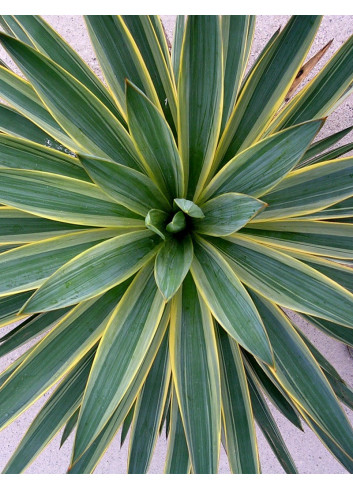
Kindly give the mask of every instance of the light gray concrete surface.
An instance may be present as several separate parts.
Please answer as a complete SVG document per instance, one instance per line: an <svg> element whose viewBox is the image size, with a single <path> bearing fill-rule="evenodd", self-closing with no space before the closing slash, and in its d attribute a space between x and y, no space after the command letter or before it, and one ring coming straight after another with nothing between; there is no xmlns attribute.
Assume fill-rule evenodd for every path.
<svg viewBox="0 0 353 489"><path fill-rule="evenodd" d="M273 413L277 421L289 450L292 455L300 473L311 474L335 474L346 473L345 469L336 461L307 427L301 432L290 424L280 413L273 409ZM44 16L52 25L79 53L96 72L100 74L98 63L89 41L82 18L78 16ZM315 345L336 368L341 375L349 384L353 386L353 361L344 345L329 338L303 321L298 321L299 325ZM353 16L325 16L311 50L309 56L325 45L328 40L334 40L330 49L319 64L319 69L353 32ZM51 390L14 422L0 433L0 470L3 469L34 417L50 394ZM73 435L59 451L60 432L25 473L37 474L50 473L65 473L70 459L70 452ZM118 434L97 467L96 473L110 474L125 473L128 447L128 441L120 450L120 434ZM250 64L264 44L278 27L285 24L290 16L258 16ZM353 124L353 97L351 96L329 117L319 138ZM257 429L261 463L263 473L284 473L268 445L261 432ZM165 435L158 442L149 473L162 473L166 448ZM172 38L175 20L175 16L162 16L168 35ZM0 372L25 350L8 355L0 361ZM230 473L224 452L220 459L220 473ZM352 423L353 419L352 412L344 408ZM342 142L351 142L353 137L349 134ZM1 333L5 333L11 326L2 329Z"/></svg>

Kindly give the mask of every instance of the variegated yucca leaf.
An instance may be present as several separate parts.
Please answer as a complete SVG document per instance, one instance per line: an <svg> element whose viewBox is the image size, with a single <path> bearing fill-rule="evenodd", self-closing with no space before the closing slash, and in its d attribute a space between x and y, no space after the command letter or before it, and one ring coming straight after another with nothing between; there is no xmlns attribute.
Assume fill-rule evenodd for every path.
<svg viewBox="0 0 353 489"><path fill-rule="evenodd" d="M299 314L324 333L352 347L353 343L353 156L343 156L353 149L352 142L332 149L351 127L314 142L328 115L351 91L353 79L353 37L349 38L317 75L291 98L301 74L307 74L331 45L324 46L309 62L305 61L321 21L321 16L293 16L282 30L275 33L249 70L247 66L255 27L254 16L178 16L171 52L159 16L86 16L86 26L104 77L104 83L41 16L0 16L0 42L24 75L19 77L2 61L0 67L0 167L0 327L6 327L0 339L0 356L31 346L0 374L0 429L9 425L50 388L56 386L6 465L4 473L21 473L63 427L61 445L75 432L69 473L92 473L120 428L122 444L130 431L127 472L147 473L158 437L164 428L168 439L165 473L217 473L222 443L233 473L260 473L255 420L286 473L298 472L267 404L267 399L299 430L305 422L348 472L353 472L353 430L339 402L353 409L353 391L298 327L288 309Z"/></svg>

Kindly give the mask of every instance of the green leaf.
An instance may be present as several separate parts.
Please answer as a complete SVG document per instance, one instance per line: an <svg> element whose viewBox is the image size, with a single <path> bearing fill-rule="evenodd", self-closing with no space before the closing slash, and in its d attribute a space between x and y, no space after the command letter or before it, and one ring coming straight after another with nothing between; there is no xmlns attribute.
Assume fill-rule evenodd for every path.
<svg viewBox="0 0 353 489"><path fill-rule="evenodd" d="M294 406L292 401L278 383L274 377L266 368L261 366L250 354L244 350L243 355L248 369L251 373L255 381L256 380L259 385L273 404L292 424L302 431L303 431L300 419L297 413L296 407Z"/></svg>
<svg viewBox="0 0 353 489"><path fill-rule="evenodd" d="M155 277L157 285L166 300L168 300L176 293L183 281L190 268L193 257L193 246L191 237L188 235L180 239L168 238L159 251L156 257L155 266Z"/></svg>
<svg viewBox="0 0 353 489"><path fill-rule="evenodd" d="M4 206L0 208L0 244L10 244L31 243L58 236L68 234L85 230L85 227L41 218L36 216L19 210Z"/></svg>
<svg viewBox="0 0 353 489"><path fill-rule="evenodd" d="M189 454L183 425L176 395L175 389L173 389L171 404L171 413L169 441L164 471L167 474L188 474L190 469Z"/></svg>
<svg viewBox="0 0 353 489"><path fill-rule="evenodd" d="M145 92L148 98L160 109L160 106L157 94L143 57L122 16L110 15L87 15L85 19L89 34L103 73L105 78L119 108L122 113L126 115L125 92L125 80L129 80Z"/></svg>
<svg viewBox="0 0 353 489"><path fill-rule="evenodd" d="M244 193L255 197L259 197L280 182L286 174L292 170L296 163L301 157L309 144L322 125L322 121L318 120L296 126L264 139L237 155L219 172L215 176L207 186L200 196L200 201L203 202L218 195L231 192Z"/></svg>
<svg viewBox="0 0 353 489"><path fill-rule="evenodd" d="M185 215L182 211L178 211L174 216L171 222L166 226L166 230L171 233L178 233L186 228L186 220Z"/></svg>
<svg viewBox="0 0 353 489"><path fill-rule="evenodd" d="M299 92L277 117L271 126L271 131L277 131L282 128L291 126L310 119L326 116L330 113L338 99L343 95L349 85L352 81L353 73L353 36L351 36L341 47L318 74L303 90Z"/></svg>
<svg viewBox="0 0 353 489"><path fill-rule="evenodd" d="M11 169L0 169L0 201L5 204L10 205L42 217L75 224L94 226L142 227L143 223L141 217L113 201L95 185L84 181L50 173L31 170Z"/></svg>
<svg viewBox="0 0 353 489"><path fill-rule="evenodd" d="M7 295L37 288L51 275L64 264L84 251L101 242L120 234L113 228L80 232L53 238L22 246L16 248L7 252L0 254L0 295Z"/></svg>
<svg viewBox="0 0 353 489"><path fill-rule="evenodd" d="M341 408L325 376L300 337L285 316L278 307L255 294L251 294L263 319L274 349L276 367L273 372L285 389L343 451L352 459L353 449L353 431L344 412Z"/></svg>
<svg viewBox="0 0 353 489"><path fill-rule="evenodd" d="M14 328L5 335L0 338L0 356L3 356L21 346L45 332L54 326L57 321L69 312L70 308L66 308L30 317ZM30 294L26 293L23 295L27 296ZM18 297L16 296L10 296L10 298Z"/></svg>
<svg viewBox="0 0 353 489"><path fill-rule="evenodd" d="M302 165L298 166L298 168L302 168L303 166L307 166L322 162L329 161L333 160L353 150L353 143L348 143L337 148L329 151L318 156L306 162Z"/></svg>
<svg viewBox="0 0 353 489"><path fill-rule="evenodd" d="M90 179L79 163L78 159L56 150L29 141L12 136L0 134L0 168L7 168L42 171L57 174L90 182Z"/></svg>
<svg viewBox="0 0 353 489"><path fill-rule="evenodd" d="M246 65L249 52L247 48L249 29L251 20L251 16L239 15L223 15L221 19L223 50L224 87L223 115L222 116L221 133L222 132L232 112L238 93L243 72Z"/></svg>
<svg viewBox="0 0 353 489"><path fill-rule="evenodd" d="M31 40L34 46L43 54L59 65L72 75L84 85L118 118L121 123L124 123L124 119L118 110L111 95L100 80L70 45L41 17L37 15L20 15L13 18L21 25Z"/></svg>
<svg viewBox="0 0 353 489"><path fill-rule="evenodd" d="M40 397L45 392L79 362L82 357L92 348L102 335L112 311L116 306L131 281L127 281L102 296L78 305L66 315L62 319L29 354L25 356L24 360L2 386L0 390L0 424L2 428L6 426Z"/></svg>
<svg viewBox="0 0 353 489"><path fill-rule="evenodd" d="M122 400L129 386L136 375L144 357L148 350L161 318L164 307L163 298L155 284L151 263L142 269L130 286L110 319L98 348L87 385L80 413L75 442L73 458L74 462L84 452L99 434L115 411L116 407Z"/></svg>
<svg viewBox="0 0 353 489"><path fill-rule="evenodd" d="M268 299L288 308L334 321L347 327L353 327L352 316L353 295L339 285L309 266L285 254L247 239L239 233L237 237L217 238L209 238L210 242L226 256L232 269L239 279L254 290Z"/></svg>
<svg viewBox="0 0 353 489"><path fill-rule="evenodd" d="M149 73L158 97L159 101L169 125L174 130L177 122L176 89L175 83L172 74L172 67L169 52L161 22L158 16L138 15L123 15L122 17L132 36L141 54L143 60Z"/></svg>
<svg viewBox="0 0 353 489"><path fill-rule="evenodd" d="M18 294L2 297L0 299L0 328L11 323L20 320L25 316L19 316L18 312L29 297L32 294L28 292L23 292ZM0 343L3 342L5 337L0 337ZM0 354L1 356L2 345L0 347Z"/></svg>
<svg viewBox="0 0 353 489"><path fill-rule="evenodd" d="M352 328L348 327L344 327L327 320L306 315L302 315L304 319L322 331L326 334L340 341L345 344L351 346L353 349L353 333Z"/></svg>
<svg viewBox="0 0 353 489"><path fill-rule="evenodd" d="M71 416L66 423L62 435L60 443L60 449L69 437L75 428L76 427L79 414L79 407Z"/></svg>
<svg viewBox="0 0 353 489"><path fill-rule="evenodd" d="M137 171L120 164L91 156L79 154L79 158L83 166L96 184L107 194L114 200L125 207L145 217L151 208L164 209L171 210L171 205L151 179L145 175Z"/></svg>
<svg viewBox="0 0 353 489"><path fill-rule="evenodd" d="M260 428L276 457L287 474L297 474L298 472L294 462L287 448L275 421L256 382L252 377L248 369L247 370L247 378L251 399L252 406L255 418Z"/></svg>
<svg viewBox="0 0 353 489"><path fill-rule="evenodd" d="M4 31L8 33L13 36L32 47L34 47L34 45L23 28L18 21L15 16L9 15L6 15L2 16L3 21L8 25L9 31L6 30Z"/></svg>
<svg viewBox="0 0 353 489"><path fill-rule="evenodd" d="M185 179L187 190L186 198L194 201L194 195L198 195L210 171L219 135L222 113L223 89L222 48L222 36L219 16L189 15L186 22L181 55L178 85L178 143L185 174Z"/></svg>
<svg viewBox="0 0 353 489"><path fill-rule="evenodd" d="M331 146L335 144L348 134L353 128L353 125L347 128L337 132L310 145L308 149L304 154L302 158L298 163L298 167L305 166L308 161L316 157L322 153Z"/></svg>
<svg viewBox="0 0 353 489"><path fill-rule="evenodd" d="M68 148L72 150L77 149L77 145L75 143L60 126L48 111L32 87L27 81L5 68L0 66L0 96L10 104L15 109L21 114L32 122L37 126Z"/></svg>
<svg viewBox="0 0 353 489"><path fill-rule="evenodd" d="M257 223L251 222L247 228L241 230L241 233L259 242L273 246L286 249L283 251L292 250L312 254L324 255L338 258L349 259L353 259L353 225L351 224L314 221L302 221L280 220L280 221Z"/></svg>
<svg viewBox="0 0 353 489"><path fill-rule="evenodd" d="M198 233L215 236L222 236L229 235L237 231L248 223L251 219L265 208L265 204L259 200L244 194L230 193L226 193L207 201L201 208L205 216L204 219L193 222L193 229Z"/></svg>
<svg viewBox="0 0 353 489"><path fill-rule="evenodd" d="M220 142L215 159L215 165L223 166L240 151L248 147L260 138L269 122L280 107L292 83L308 52L321 21L321 16L292 16L283 30L276 38L264 54L249 78L240 95ZM311 117L304 120L315 118Z"/></svg>
<svg viewBox="0 0 353 489"><path fill-rule="evenodd" d="M159 434L159 429L162 419L164 405L166 401L171 371L170 370L168 339L166 336L159 350L136 402L136 406L134 412L134 416L130 439L128 463L128 474L138 474L147 473L153 454L155 445Z"/></svg>
<svg viewBox="0 0 353 489"><path fill-rule="evenodd" d="M212 318L208 309L198 293L190 273L183 282L182 288L173 299L170 330L170 354L173 378L189 451L192 466L194 474L217 473L220 449L221 410L220 388L220 378L216 340Z"/></svg>
<svg viewBox="0 0 353 489"><path fill-rule="evenodd" d="M168 220L168 214L158 209L151 209L148 213L145 219L145 223L146 227L158 235L165 241L166 227Z"/></svg>
<svg viewBox="0 0 353 489"><path fill-rule="evenodd" d="M22 115L16 110L3 104L0 104L0 130L5 133L13 136L23 138L41 145L52 147L57 150L68 153L69 151L57 141L27 118Z"/></svg>
<svg viewBox="0 0 353 489"><path fill-rule="evenodd" d="M220 327L218 327L218 345L221 369L222 405L226 446L225 447L232 473L239 474L255 474L260 473L260 467L255 428L249 392L243 362L241 356L239 345Z"/></svg>
<svg viewBox="0 0 353 489"><path fill-rule="evenodd" d="M87 88L69 73L54 62L40 53L17 40L0 33L0 41L30 82L54 118L75 142L75 148L81 148L81 151L92 153L103 158L107 156L137 170L141 166L129 135L122 125L99 99L94 96Z"/></svg>
<svg viewBox="0 0 353 489"><path fill-rule="evenodd" d="M204 215L201 209L195 204L192 201L178 198L173 200L176 208L180 208L183 212L191 217L195 218L200 219L204 218Z"/></svg>
<svg viewBox="0 0 353 489"><path fill-rule="evenodd" d="M262 199L268 204L268 208L255 220L260 221L274 220L303 215L313 213L353 195L353 157L347 157L326 162L318 163L305 168L294 171L288 175L275 187L264 195L262 195Z"/></svg>
<svg viewBox="0 0 353 489"><path fill-rule="evenodd" d="M68 473L89 473L93 472L100 459L116 434L120 426L128 414L132 407L136 397L142 386L151 367L166 331L169 320L170 312L170 307L167 305L145 357L143 359L137 374L130 384L126 393L109 420L93 443L90 446L76 462L70 466Z"/></svg>
<svg viewBox="0 0 353 489"><path fill-rule="evenodd" d="M148 230L124 234L111 239L92 247L74 258L60 268L44 282L25 305L22 312L30 312L47 311L67 306L96 296L110 289L133 275L158 251L159 238Z"/></svg>
<svg viewBox="0 0 353 489"><path fill-rule="evenodd" d="M253 354L257 356L266 363L273 364L273 358L270 344L260 317L250 297L236 275L226 261L218 251L206 241L198 237L194 242L194 259L191 267L191 271L199 292L205 300L213 315L227 332L233 338Z"/></svg>
<svg viewBox="0 0 353 489"><path fill-rule="evenodd" d="M124 443L131 425L133 419L135 407L135 402L131 407L126 417L125 417L121 431L121 436L120 447L122 447Z"/></svg>
<svg viewBox="0 0 353 489"><path fill-rule="evenodd" d="M163 116L156 106L135 86L131 83L127 81L126 86L126 97L128 121L130 133L135 144L146 172L162 191L170 200L184 194L184 173L177 147L171 130Z"/></svg>
<svg viewBox="0 0 353 489"><path fill-rule="evenodd" d="M18 474L24 471L27 466L35 459L60 429L67 420L69 419L79 406L82 398L94 355L90 351L73 369L54 392L35 418L19 445L4 469L3 473L12 474Z"/></svg>
<svg viewBox="0 0 353 489"><path fill-rule="evenodd" d="M171 52L171 59L173 70L174 78L177 83L179 77L180 63L182 44L184 35L185 27L185 15L177 15L174 33Z"/></svg>
<svg viewBox="0 0 353 489"><path fill-rule="evenodd" d="M353 196L348 198L327 207L323 210L295 218L301 220L323 220L344 219L348 218L353 217ZM347 220L342 222L348 222Z"/></svg>

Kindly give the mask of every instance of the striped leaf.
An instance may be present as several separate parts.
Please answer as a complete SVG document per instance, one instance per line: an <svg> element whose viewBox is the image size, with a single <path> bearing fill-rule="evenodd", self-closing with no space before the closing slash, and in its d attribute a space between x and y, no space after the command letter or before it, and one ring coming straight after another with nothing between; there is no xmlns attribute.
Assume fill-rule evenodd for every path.
<svg viewBox="0 0 353 489"><path fill-rule="evenodd" d="M222 43L220 20L218 16L195 16L189 15L186 22L185 30L181 55L178 88L179 103L178 108L178 144L184 168L187 191L186 198L193 200L194 195L198 195L210 171L219 135L222 114L223 94Z"/></svg>
<svg viewBox="0 0 353 489"><path fill-rule="evenodd" d="M252 73L242 91L221 139L215 159L215 164L223 166L240 151L248 147L260 138L269 122L281 105L310 47L321 21L320 16L293 16L282 31L276 38L262 57Z"/></svg>
<svg viewBox="0 0 353 489"><path fill-rule="evenodd" d="M221 371L222 411L223 415L226 446L226 450L232 473L241 474L251 474L260 473L260 467L255 428L249 392L243 363L239 346L236 342L234 342L222 328L218 327L218 343Z"/></svg>
<svg viewBox="0 0 353 489"><path fill-rule="evenodd" d="M75 146L86 152L92 153L99 156L112 158L127 166L134 168L139 168L140 164L130 137L122 125L106 107L95 95L68 72L42 54L17 40L0 33L0 41L16 62L56 120L75 142Z"/></svg>
<svg viewBox="0 0 353 489"><path fill-rule="evenodd" d="M143 387L136 402L130 440L128 462L128 473L135 474L147 473L153 454L154 448L158 437L160 424L162 420L163 410L167 396L170 377L170 369L168 345L168 339L165 337L150 370Z"/></svg>
<svg viewBox="0 0 353 489"><path fill-rule="evenodd" d="M273 363L271 348L260 317L251 299L236 275L217 249L201 238L194 242L195 256L191 267L191 271L199 292L214 316L228 333L233 338L253 354L269 365Z"/></svg>
<svg viewBox="0 0 353 489"><path fill-rule="evenodd" d="M23 292L21 293L3 297L0 298L0 328L13 322L23 319L26 315L18 315L18 312L22 307L31 294L30 292ZM6 335L0 338L0 343L6 340ZM3 345L0 345L0 355L3 348Z"/></svg>
<svg viewBox="0 0 353 489"><path fill-rule="evenodd" d="M103 333L110 315L127 288L129 282L125 282L102 296L80 304L67 314L45 338L25 357L23 361L2 386L0 390L0 424L3 428L34 402L56 382L66 374L92 347L99 339Z"/></svg>
<svg viewBox="0 0 353 489"><path fill-rule="evenodd" d="M20 15L14 17L15 21L22 27L31 40L34 46L43 54L58 64L88 88L123 124L124 120L117 108L109 92L99 79L80 57L72 47L41 17L37 15Z"/></svg>
<svg viewBox="0 0 353 489"><path fill-rule="evenodd" d="M125 234L107 240L86 250L62 266L41 285L25 305L21 312L32 312L47 311L71 305L98 295L121 283L133 275L158 251L158 237L147 230Z"/></svg>
<svg viewBox="0 0 353 489"><path fill-rule="evenodd" d="M221 410L220 385L220 378L216 340L212 318L203 300L198 294L196 287L189 273L183 283L182 288L173 299L171 316L170 333L170 354L173 380L175 387L191 461L193 472L197 474L217 472L220 449Z"/></svg>
<svg viewBox="0 0 353 489"><path fill-rule="evenodd" d="M74 462L87 449L107 423L135 377L148 350L162 315L164 307L163 298L155 284L152 265L150 264L141 270L134 280L110 318L102 339L99 344L85 392L79 417L73 456Z"/></svg>
<svg viewBox="0 0 353 489"><path fill-rule="evenodd" d="M48 239L16 248L0 255L0 295L7 295L38 288L51 275L63 265L84 251L99 243L119 234L113 229L102 229L98 230L86 231Z"/></svg>
<svg viewBox="0 0 353 489"><path fill-rule="evenodd" d="M94 182L107 194L115 201L134 212L145 217L152 207L153 208L168 210L171 209L171 205L151 179L138 171L129 168L123 165L98 158L85 155L79 155L80 161Z"/></svg>
<svg viewBox="0 0 353 489"><path fill-rule="evenodd" d="M341 408L328 382L316 362L303 342L278 307L254 294L251 294L260 312L274 348L276 367L274 373L284 387L296 401L346 454L352 458L353 450L353 431L344 412Z"/></svg>
<svg viewBox="0 0 353 489"><path fill-rule="evenodd" d="M215 176L207 186L200 197L200 201L204 201L219 195L230 192L235 192L247 194L257 197L262 195L281 181L286 174L290 172L301 157L309 144L322 125L322 121L310 121L310 122L293 127L260 141L236 156L219 172Z"/></svg>
<svg viewBox="0 0 353 489"><path fill-rule="evenodd" d="M268 204L268 208L256 220L261 221L274 220L313 213L353 195L353 157L348 157L320 163L291 172L275 187L264 195L262 195L262 199Z"/></svg>
<svg viewBox="0 0 353 489"><path fill-rule="evenodd" d="M144 225L141 217L122 206L114 202L97 186L90 183L60 175L32 170L10 169L0 169L0 202L42 217L75 224L97 226L140 227Z"/></svg>
<svg viewBox="0 0 353 489"><path fill-rule="evenodd" d="M241 230L241 233L248 237L260 242L282 248L311 254L325 255L331 257L347 259L353 259L353 224L346 224L311 221L302 221L280 220L282 221L266 222L257 224L251 222L247 228Z"/></svg>
<svg viewBox="0 0 353 489"><path fill-rule="evenodd" d="M170 199L177 197L182 197L184 192L184 176L179 154L171 130L163 116L157 108L137 87L128 82L126 83L126 92L127 110L129 129L147 174L154 180L165 195Z"/></svg>
<svg viewBox="0 0 353 489"><path fill-rule="evenodd" d="M155 278L158 286L165 299L168 300L176 293L183 281L190 268L193 258L193 246L191 237L188 235L181 239L168 238L163 245L156 256L155 267Z"/></svg>
<svg viewBox="0 0 353 489"><path fill-rule="evenodd" d="M193 225L193 229L199 233L214 236L224 236L229 235L237 231L248 223L251 219L265 208L265 204L259 200L244 194L234 193L226 193L209 200L200 207L206 218L197 220Z"/></svg>
<svg viewBox="0 0 353 489"><path fill-rule="evenodd" d="M298 260L241 236L239 232L236 237L218 238L209 238L210 242L226 256L232 269L245 284L268 299L282 306L333 321L348 327L353 327L352 316L353 295L342 287L314 269Z"/></svg>

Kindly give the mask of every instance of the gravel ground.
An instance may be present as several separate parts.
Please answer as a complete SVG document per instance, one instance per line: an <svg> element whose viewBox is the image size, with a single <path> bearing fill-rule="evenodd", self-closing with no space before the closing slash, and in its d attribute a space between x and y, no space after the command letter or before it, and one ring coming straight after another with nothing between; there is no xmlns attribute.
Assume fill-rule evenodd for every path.
<svg viewBox="0 0 353 489"><path fill-rule="evenodd" d="M300 473L311 474L339 474L346 473L345 469L334 459L307 427L301 432L290 424L284 417L273 409L273 413L278 423L289 450L292 455ZM85 29L82 16L44 16L49 23L72 45L92 68L99 74L99 66ZM349 384L353 386L353 361L344 345L329 338L303 321L298 321L299 325L318 349L322 352ZM331 47L319 64L318 68L322 66L353 32L353 16L324 16L323 20L309 56L325 45L329 40L334 39ZM17 420L0 433L0 471L4 467L34 417L50 394L51 390L30 408ZM65 473L69 463L71 444L73 440L72 435L59 451L61 432L25 472L34 474L45 473ZM128 442L120 450L120 437L118 434L96 469L96 473L125 473ZM254 41L250 63L276 29L285 24L290 16L258 16ZM329 117L321 134L320 138L353 124L353 97L351 96ZM284 473L259 429L258 436L261 464L263 473ZM150 468L150 473L162 473L167 444L163 435L157 445L155 455ZM168 35L171 40L176 16L161 16ZM23 351L6 356L0 362L0 372ZM224 452L220 460L220 473L230 473ZM352 135L348 135L341 143L352 142ZM349 418L353 423L353 414L346 409ZM3 329L4 332L13 326Z"/></svg>

